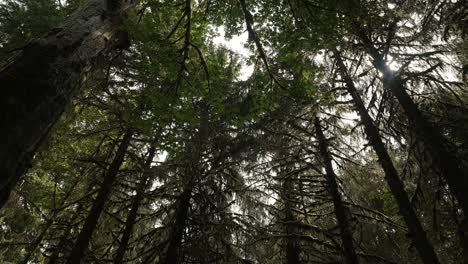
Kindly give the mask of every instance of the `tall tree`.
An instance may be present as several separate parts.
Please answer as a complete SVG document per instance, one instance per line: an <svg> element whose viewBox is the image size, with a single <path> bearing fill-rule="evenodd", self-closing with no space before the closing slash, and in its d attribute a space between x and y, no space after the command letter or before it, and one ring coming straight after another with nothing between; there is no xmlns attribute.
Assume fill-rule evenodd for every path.
<svg viewBox="0 0 468 264"><path fill-rule="evenodd" d="M144 167L143 172L137 187L135 197L133 198L130 210L126 219L125 227L122 236L121 240L114 259L114 263L118 264L123 262L125 254L134 226L136 223L138 211L141 202L144 197L145 188L147 187L148 183L148 171L155 155L155 147L151 146L149 150L148 155Z"/></svg>
<svg viewBox="0 0 468 264"><path fill-rule="evenodd" d="M466 195L468 188L468 176L462 163L448 150L446 141L443 137L440 128L432 126L421 112L414 101L406 91L405 82L400 75L395 74L387 65L383 55L376 49L374 45L360 25L356 25L356 34L360 37L368 52L373 59L375 67L383 74L383 80L384 88L394 95L404 110L408 118L413 125L417 135L423 140L427 149L433 158L435 163L443 176L446 180L453 194L457 199L464 211L468 211L468 199ZM463 226L468 224L468 220L464 220Z"/></svg>
<svg viewBox="0 0 468 264"><path fill-rule="evenodd" d="M0 82L4 91L0 101L2 126L0 145L0 208L4 205L19 179L31 165L31 161L38 147L70 101L91 68L97 61L99 57L105 56L115 50L128 48L129 44L128 35L121 30L124 20L125 11L129 6L129 2L122 0L89 0L84 6L70 16L62 25L58 26L45 36L29 43L20 49L17 55L0 69Z"/></svg>
<svg viewBox="0 0 468 264"><path fill-rule="evenodd" d="M379 161L384 171L387 182L398 204L400 212L404 218L413 240L421 258L426 263L439 263L437 256L430 242L427 238L426 234L413 208L396 169L379 135L379 132L372 119L368 113L360 96L354 85L354 83L349 75L339 52L334 52L340 73L344 79L347 88L353 99L354 104L361 118L365 128L366 134L374 150L379 157Z"/></svg>
<svg viewBox="0 0 468 264"><path fill-rule="evenodd" d="M345 207L336 179L337 177L333 169L332 160L328 151L328 145L327 140L323 133L319 118L317 116L314 121L314 125L319 145L319 150L325 169L325 176L327 181L328 189L332 197L336 216L338 221L339 228L347 263L352 264L358 264L359 260L357 255L355 246L354 245L350 220L350 214L349 209Z"/></svg>
<svg viewBox="0 0 468 264"><path fill-rule="evenodd" d="M124 158L134 133L130 128L124 135L113 160L105 174L99 191L94 203L73 247L67 261L70 264L75 263L79 264L83 260L85 252L91 239L106 202L111 192L112 186L118 174L120 167L124 161Z"/></svg>
<svg viewBox="0 0 468 264"><path fill-rule="evenodd" d="M447 158L454 160L462 174L468 151L467 108L468 95L463 82L464 2L443 0L333 1L307 0L168 1L42 0L7 0L0 3L0 60L12 56L0 74L1 86L7 87L0 103L4 107L0 145L0 171L11 173L0 181L0 190L15 188L0 214L0 263L14 263L109 262L124 263L454 263L467 262L459 242L464 236L464 207L434 152L441 140ZM394 93L401 90L428 126L422 130ZM247 48L237 55L238 45L227 44L231 37ZM28 161L34 156L34 166L20 179ZM434 130L434 147L425 129ZM133 45L124 52L118 52L127 45L128 36ZM50 29L64 21L60 29Z"/></svg>

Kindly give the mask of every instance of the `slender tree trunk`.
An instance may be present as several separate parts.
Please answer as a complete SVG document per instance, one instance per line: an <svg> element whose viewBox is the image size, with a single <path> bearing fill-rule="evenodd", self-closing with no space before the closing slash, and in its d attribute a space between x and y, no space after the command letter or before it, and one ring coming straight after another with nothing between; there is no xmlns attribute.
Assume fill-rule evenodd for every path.
<svg viewBox="0 0 468 264"><path fill-rule="evenodd" d="M189 214L190 202L192 195L192 191L197 179L202 175L201 171L202 167L201 160L203 151L206 147L206 143L210 134L209 125L209 107L204 101L198 105L200 116L200 123L198 133L187 146L186 150L188 162L185 169L185 185L183 191L179 197L175 221L171 231L167 250L162 262L166 264L177 264L181 262L179 251L181 245Z"/></svg>
<svg viewBox="0 0 468 264"><path fill-rule="evenodd" d="M287 234L286 243L286 254L287 264L300 264L300 251L299 244L297 236L297 231L295 225L297 221L296 217L294 217L292 200L293 198L291 194L293 192L292 179L291 180L292 175L288 173L290 171L286 170L284 175L285 179L283 183L283 189L282 194L284 202L285 208L285 216L284 220L286 224L286 236Z"/></svg>
<svg viewBox="0 0 468 264"><path fill-rule="evenodd" d="M133 228L136 222L137 215L139 207L144 195L145 189L148 183L148 175L146 171L150 168L153 159L155 155L155 148L151 147L146 161L145 166L142 177L137 187L137 192L133 200L131 205L131 209L128 214L125 227L119 247L118 247L116 255L114 259L114 263L117 264L123 263L124 256L132 233Z"/></svg>
<svg viewBox="0 0 468 264"><path fill-rule="evenodd" d="M286 251L287 255L287 263L290 264L299 264L300 262L300 252L298 240L296 237L288 237L287 243L287 247ZM295 235L293 234L289 234L293 236Z"/></svg>
<svg viewBox="0 0 468 264"><path fill-rule="evenodd" d="M163 263L168 264L176 264L180 263L179 250L182 240L188 217L188 213L190 205L190 201L192 194L192 184L189 182L180 196L178 203L178 207L176 213L176 217L174 225L172 229L168 247L165 258Z"/></svg>
<svg viewBox="0 0 468 264"><path fill-rule="evenodd" d="M460 204L465 214L465 219L468 213L468 173L461 163L451 151L449 151L446 145L446 141L439 128L433 126L423 115L416 104L407 92L404 82L401 78L388 68L382 55L373 45L371 41L365 34L360 25L354 24L357 34L363 42L369 55L373 58L374 65L383 75L384 83L384 88L392 93L396 98L403 109L411 125L416 133L424 143L426 149L431 156L439 171L447 182L452 193L456 198ZM466 219L464 228L468 228L468 223Z"/></svg>
<svg viewBox="0 0 468 264"><path fill-rule="evenodd" d="M332 160L328 148L328 143L323 133L319 118L315 117L314 123L316 134L318 141L320 154L326 171L325 176L327 183L328 190L332 197L335 213L337 219L341 237L343 244L346 262L350 264L358 264L359 260L355 250L352 234L351 225L350 225L348 208L344 204L342 198L336 179L337 178L332 165Z"/></svg>
<svg viewBox="0 0 468 264"><path fill-rule="evenodd" d="M67 264L79 264L83 258L86 249L92 237L93 232L97 225L99 217L103 210L106 202L111 191L112 186L115 180L121 165L123 163L126 152L130 144L131 139L133 135L133 130L127 130L119 146L115 156L105 175L98 194L89 214L79 235L73 247L70 255L67 261Z"/></svg>
<svg viewBox="0 0 468 264"><path fill-rule="evenodd" d="M440 263L432 245L428 239L424 230L411 204L407 193L395 167L380 137L379 132L367 110L347 70L339 53L335 50L334 52L340 73L344 79L348 90L353 99L354 104L364 126L367 137L374 150L379 158L379 162L385 173L385 178L398 205L400 213L403 217L408 229L410 235L421 258L425 264L429 264Z"/></svg>
<svg viewBox="0 0 468 264"><path fill-rule="evenodd" d="M115 10L109 10L109 6L121 5L124 0L89 0L86 6L76 12L62 25L54 29L46 36L32 42L23 48L18 56L6 65L0 67L0 84L2 91L0 98L0 150L0 209L5 204L11 191L15 186L20 178L30 166L33 157L38 146L64 110L71 98L78 88L93 64L101 55L121 47L123 42L128 43L128 39L124 39L125 34L118 33L123 21L122 13Z"/></svg>

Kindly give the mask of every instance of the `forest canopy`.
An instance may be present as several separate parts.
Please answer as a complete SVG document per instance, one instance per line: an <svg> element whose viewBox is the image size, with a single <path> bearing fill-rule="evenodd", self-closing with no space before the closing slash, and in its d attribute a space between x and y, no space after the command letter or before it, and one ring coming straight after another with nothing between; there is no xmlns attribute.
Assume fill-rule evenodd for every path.
<svg viewBox="0 0 468 264"><path fill-rule="evenodd" d="M172 0L0 0L0 225L0 263L136 263L184 264L195 263L348 263L419 263L468 264L468 3L460 0ZM242 53L230 45L229 39L246 36Z"/></svg>

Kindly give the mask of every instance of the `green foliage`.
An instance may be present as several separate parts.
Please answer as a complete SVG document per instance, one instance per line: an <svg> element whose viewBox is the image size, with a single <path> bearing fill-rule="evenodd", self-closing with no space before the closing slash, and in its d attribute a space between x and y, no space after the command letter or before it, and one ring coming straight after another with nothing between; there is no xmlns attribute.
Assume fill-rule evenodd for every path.
<svg viewBox="0 0 468 264"><path fill-rule="evenodd" d="M383 203L382 210L385 215L392 216L397 216L399 211L398 206L396 202L389 189L385 188L383 191L377 192L373 192L369 193L368 198L370 200L378 204Z"/></svg>
<svg viewBox="0 0 468 264"><path fill-rule="evenodd" d="M20 0L22 1L7 0L0 4L0 53L6 53L16 48L19 48L27 43L31 40L42 36L62 22L65 15L60 6L57 5L57 1L49 0ZM1 54L2 58L6 55Z"/></svg>
<svg viewBox="0 0 468 264"><path fill-rule="evenodd" d="M162 263L170 243L178 239L178 252L183 263L285 263L287 244L296 243L303 262L338 263L344 262L332 195L325 174L314 126L316 116L321 120L338 186L362 263L420 263L395 199L387 184L386 177L356 110L331 51L336 48L342 53L348 71L387 149L420 219L443 263L456 263L461 250L458 243L456 223L461 221L460 210L400 107L384 88L381 75L375 68L355 27L358 23L378 51L395 60L410 94L429 121L443 131L448 146L464 165L468 153L466 103L468 97L461 80L450 72L460 69L460 62L451 62L455 55L450 49L465 50L460 39L441 44L443 32L442 18L455 5L438 1L367 1L332 0L245 1L253 16L253 26L266 55L265 62L251 36L246 45L251 54L239 54L214 42L216 28L223 25L227 38L245 33L245 18L238 1L147 1L139 2L127 12L124 28L132 40L131 48L118 54L103 54L103 62L97 63L71 104L36 154L32 168L22 179L7 205L0 212L0 263L19 263L31 252L30 263L43 263L57 253L61 260L67 257L85 220L125 131L132 130L134 134L84 259L86 263L110 262L114 258L135 201L140 202L126 255L127 263ZM8 58L9 52L46 33L58 25L84 1L67 1L63 6L52 0L8 0L0 5L0 59ZM254 67L254 73L244 81L239 78L245 56ZM184 209L187 215L177 239L176 220ZM191 194L188 208L181 208L181 194L187 191ZM438 63L444 66L435 72L420 72ZM148 157L151 147L156 148L156 157ZM140 189L140 181L147 184Z"/></svg>

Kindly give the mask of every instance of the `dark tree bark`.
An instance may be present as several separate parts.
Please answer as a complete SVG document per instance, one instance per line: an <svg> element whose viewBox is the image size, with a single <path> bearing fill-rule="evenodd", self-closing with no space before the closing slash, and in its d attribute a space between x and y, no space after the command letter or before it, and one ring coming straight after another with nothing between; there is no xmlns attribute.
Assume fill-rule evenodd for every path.
<svg viewBox="0 0 468 264"><path fill-rule="evenodd" d="M373 120L367 111L365 106L344 64L339 52L334 51L334 53L340 74L344 79L348 91L353 98L353 102L364 126L367 137L374 150L379 158L379 162L384 171L386 180L397 203L401 214L408 228L409 233L421 258L425 264L433 263L439 263L438 258L411 204L404 186L379 134L379 130L375 125Z"/></svg>
<svg viewBox="0 0 468 264"><path fill-rule="evenodd" d="M348 209L344 204L342 198L336 179L337 178L332 165L332 160L328 148L328 143L323 133L319 118L315 117L314 123L316 135L319 145L319 152L326 171L325 176L327 183L327 189L332 197L335 213L337 219L346 259L346 262L350 264L358 264L359 260L355 250L350 222Z"/></svg>
<svg viewBox="0 0 468 264"><path fill-rule="evenodd" d="M151 147L145 164L145 168L141 179L137 187L136 194L133 200L131 205L131 209L128 214L124 230L120 244L117 250L116 255L114 259L114 263L117 264L123 263L124 256L132 233L133 228L136 222L137 215L139 207L144 195L145 189L148 183L148 175L146 171L150 168L153 159L155 155L155 148Z"/></svg>
<svg viewBox="0 0 468 264"><path fill-rule="evenodd" d="M125 155L133 135L133 130L127 130L120 144L113 160L105 174L102 184L94 203L73 247L70 256L68 257L67 264L80 264L85 252L92 237L92 235L97 225L100 215L109 196L114 182L119 171L120 167L124 160Z"/></svg>
<svg viewBox="0 0 468 264"><path fill-rule="evenodd" d="M168 264L176 264L180 263L179 249L181 245L182 240L188 217L188 213L190 205L190 201L192 194L192 183L189 182L182 193L179 198L178 205L176 213L176 218L170 235L168 247L165 258L163 263Z"/></svg>
<svg viewBox="0 0 468 264"><path fill-rule="evenodd" d="M452 194L457 200L463 210L464 218L459 226L459 233L465 257L465 260L468 264L468 174L467 169L462 163L447 147L447 143L441 131L438 127L432 125L428 120L421 112L416 104L406 90L405 83L399 75L390 70L384 59L383 55L376 49L371 40L365 33L363 28L355 22L354 27L356 34L362 41L368 53L372 58L375 67L382 73L384 82L384 88L392 93L398 101L405 113L412 128L416 135L423 143L425 148L431 157L435 165L436 169L446 181Z"/></svg>
<svg viewBox="0 0 468 264"><path fill-rule="evenodd" d="M383 56L374 46L372 42L359 25L355 24L354 27L357 35L362 41L368 53L372 58L375 67L382 73L384 81L383 85L385 89L395 96L405 113L416 135L420 138L442 176L446 181L452 193L456 198L460 204L464 212L465 218L468 213L468 173L461 163L452 152L448 150L445 139L438 127L433 126L421 112L406 90L405 84L401 77L390 70L386 64ZM468 222L466 219L462 230L468 232Z"/></svg>
<svg viewBox="0 0 468 264"><path fill-rule="evenodd" d="M0 98L0 150L0 209L5 204L11 191L29 167L36 150L51 128L64 110L73 95L78 89L82 81L86 78L86 74L99 57L109 52L123 47L122 43L128 43L128 39L123 39L119 37L126 34L116 34L123 22L123 16L124 0L89 0L85 6L71 15L63 25L54 29L46 36L32 42L21 49L20 53L7 64L0 68L0 84L2 91Z"/></svg>
<svg viewBox="0 0 468 264"><path fill-rule="evenodd" d="M200 114L200 123L198 133L188 145L186 149L187 157L187 161L183 180L185 183L181 194L178 200L177 209L175 215L175 220L171 230L167 250L162 262L166 264L177 264L181 262L179 251L182 241L187 221L189 217L190 202L194 186L202 174L202 165L201 163L203 151L206 147L206 143L210 135L209 122L209 107L204 101L198 105L198 110Z"/></svg>
<svg viewBox="0 0 468 264"><path fill-rule="evenodd" d="M295 226L297 220L293 212L293 206L292 202L293 198L291 194L293 192L292 174L291 175L287 169L284 174L285 179L282 185L282 191L283 199L285 207L285 218L284 218L286 230L286 254L287 264L300 264L300 251L299 242L297 236L297 229Z"/></svg>

